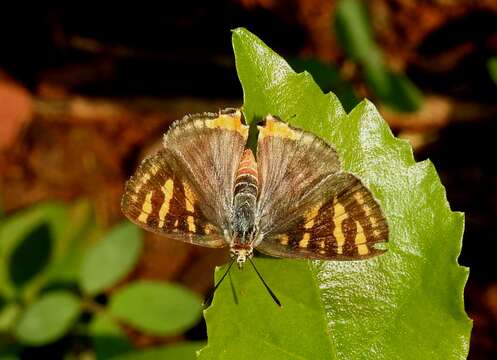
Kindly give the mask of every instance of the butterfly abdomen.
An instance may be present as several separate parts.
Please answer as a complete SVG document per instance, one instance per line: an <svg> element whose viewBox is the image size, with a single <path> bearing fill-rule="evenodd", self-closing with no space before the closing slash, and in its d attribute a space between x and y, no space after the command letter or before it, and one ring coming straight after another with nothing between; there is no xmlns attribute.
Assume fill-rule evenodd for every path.
<svg viewBox="0 0 497 360"><path fill-rule="evenodd" d="M255 211L258 192L258 177L257 164L251 149L246 149L244 152L236 173L236 177L234 189L234 209L233 228L239 237L238 241L244 242L248 241L246 235L252 233L255 221Z"/></svg>
<svg viewBox="0 0 497 360"><path fill-rule="evenodd" d="M254 199L254 204L257 197L258 191L258 176L257 165L253 154L250 149L246 149L243 154L241 161L236 174L234 193L235 198L238 196L247 196Z"/></svg>

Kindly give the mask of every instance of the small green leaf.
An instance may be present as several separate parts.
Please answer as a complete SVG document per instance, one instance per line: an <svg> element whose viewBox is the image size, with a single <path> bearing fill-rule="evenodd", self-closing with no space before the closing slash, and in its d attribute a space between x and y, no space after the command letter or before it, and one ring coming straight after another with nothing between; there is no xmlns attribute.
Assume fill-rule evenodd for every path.
<svg viewBox="0 0 497 360"><path fill-rule="evenodd" d="M90 324L89 329L94 349L98 359L109 359L115 356L126 353L132 350L133 346L124 332L116 322L111 319L107 314L96 314Z"/></svg>
<svg viewBox="0 0 497 360"><path fill-rule="evenodd" d="M133 326L143 331L158 335L167 335L179 333L191 327L199 320L201 313L201 305L200 298L187 289L178 285L151 281L139 281L131 284L121 289L112 296L110 303L110 310L112 314Z"/></svg>
<svg viewBox="0 0 497 360"><path fill-rule="evenodd" d="M487 67L491 78L496 85L497 85L497 57L493 57L487 60Z"/></svg>
<svg viewBox="0 0 497 360"><path fill-rule="evenodd" d="M45 294L36 301L27 307L25 311L22 315L16 327L15 332L16 337L24 344L37 346L47 344L56 340L65 335L77 318L80 312L80 303L78 298L71 293L63 291L58 291Z"/></svg>
<svg viewBox="0 0 497 360"><path fill-rule="evenodd" d="M193 360L197 358L196 353L201 347L205 345L203 342L185 342L179 344L147 349L146 350L136 351L112 358L112 360L152 360L163 359L186 360Z"/></svg>
<svg viewBox="0 0 497 360"><path fill-rule="evenodd" d="M83 261L80 277L80 284L83 290L89 294L96 294L114 285L121 280L132 270L139 258L142 247L142 233L135 225L128 223L124 223L114 229L86 255Z"/></svg>
<svg viewBox="0 0 497 360"><path fill-rule="evenodd" d="M4 219L0 228L0 293L7 298L13 298L19 296L25 299L31 299L47 281L51 265L57 257L59 246L68 229L67 218L67 208L63 205L56 203L43 203L35 206Z"/></svg>
<svg viewBox="0 0 497 360"><path fill-rule="evenodd" d="M277 358L322 359L465 359L468 351L471 323L464 312L463 291L469 270L457 264L463 229L463 215L450 210L443 187L432 164L428 162L415 163L409 144L395 138L373 105L364 100L347 116L334 94L323 94L307 73L295 74L285 61L247 30L238 29L233 32L233 43L238 73L244 92L244 111L247 121L251 122L269 113L279 116L293 125L315 133L336 147L345 170L353 172L371 189L385 213L390 227L390 240L386 254L368 260L347 262L288 260L256 258L256 265L282 303L282 308L276 306L251 268L231 271L231 278L238 305L229 282L225 281L217 291L212 306L205 312L208 334L208 346L201 351L200 359L273 359Z"/></svg>
<svg viewBox="0 0 497 360"><path fill-rule="evenodd" d="M380 50L375 43L373 31L368 18L367 8L363 2L356 0L340 0L337 4L335 20L335 28L337 37L348 56L352 59L360 63L382 63L382 56Z"/></svg>
<svg viewBox="0 0 497 360"><path fill-rule="evenodd" d="M96 219L93 207L88 200L82 199L73 204L68 210L67 222L70 228L63 240L58 241L58 249L56 249L56 260L50 270L50 281L57 282L70 283L77 282L79 278L83 259L88 250L94 246L104 233L102 227Z"/></svg>
<svg viewBox="0 0 497 360"><path fill-rule="evenodd" d="M13 327L21 312L21 308L19 304L15 303L10 303L3 307L0 307L0 333L4 332L8 332Z"/></svg>
<svg viewBox="0 0 497 360"><path fill-rule="evenodd" d="M10 278L13 284L17 287L21 287L31 280L41 271L47 266L52 252L53 240L48 223L41 223L33 228L16 247L13 251L11 255L9 267Z"/></svg>

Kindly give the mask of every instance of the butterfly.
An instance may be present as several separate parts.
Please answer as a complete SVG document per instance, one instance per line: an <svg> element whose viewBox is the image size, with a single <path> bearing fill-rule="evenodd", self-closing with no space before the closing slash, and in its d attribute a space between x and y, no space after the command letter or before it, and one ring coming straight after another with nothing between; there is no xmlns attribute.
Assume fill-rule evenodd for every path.
<svg viewBox="0 0 497 360"><path fill-rule="evenodd" d="M331 260L361 260L381 254L387 250L377 248L376 244L388 242L388 224L380 206L369 189L352 173L342 170L339 157L334 147L319 137L291 126L274 116L266 115L262 126L258 126L258 136L256 156L246 147L250 127L242 123L241 110L228 108L217 113L206 113L187 116L175 122L165 134L162 149L143 161L126 185L122 201L122 211L131 221L148 230L168 238L208 247L229 247L231 257L241 269L252 256L254 248L260 252L274 257Z"/></svg>

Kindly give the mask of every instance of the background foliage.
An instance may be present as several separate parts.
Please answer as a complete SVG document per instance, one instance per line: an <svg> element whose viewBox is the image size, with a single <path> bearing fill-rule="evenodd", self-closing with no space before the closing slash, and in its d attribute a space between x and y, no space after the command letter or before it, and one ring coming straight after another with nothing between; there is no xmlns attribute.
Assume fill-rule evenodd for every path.
<svg viewBox="0 0 497 360"><path fill-rule="evenodd" d="M11 353L14 360L23 347L38 347L59 341L65 337L81 336L94 345L96 359L127 359L136 358L151 359L159 357L172 356L177 359L192 359L203 343L195 342L161 347L140 352L135 350L125 332L125 328L134 328L146 333L159 336L180 334L197 323L201 315L201 298L181 286L164 282L146 281L122 282L138 262L142 246L142 232L136 226L126 222L115 227L107 232L102 231L96 223L88 203L82 202L70 207L56 203L44 203L2 220L0 238L0 292L3 304L0 310L0 345L4 354Z"/></svg>

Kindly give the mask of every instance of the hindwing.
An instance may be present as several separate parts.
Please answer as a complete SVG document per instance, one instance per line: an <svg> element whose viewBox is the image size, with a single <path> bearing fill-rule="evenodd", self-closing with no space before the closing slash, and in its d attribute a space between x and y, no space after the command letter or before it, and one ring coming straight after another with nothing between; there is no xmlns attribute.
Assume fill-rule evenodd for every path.
<svg viewBox="0 0 497 360"><path fill-rule="evenodd" d="M189 185L180 177L173 173L167 162L167 153L162 150L154 155L144 160L135 173L126 184L121 206L124 214L134 223L152 232L174 239L209 247L221 247L226 245L217 227L206 219L199 207L197 198Z"/></svg>
<svg viewBox="0 0 497 360"><path fill-rule="evenodd" d="M336 173L336 182L330 182L325 185L334 188L329 191L336 193L322 202L318 202L306 209L292 226L285 232L267 237L257 248L261 252L278 257L336 260L358 260L378 255L384 252L384 249L377 249L375 245L388 240L388 225L379 205L370 192L357 177L349 173Z"/></svg>

